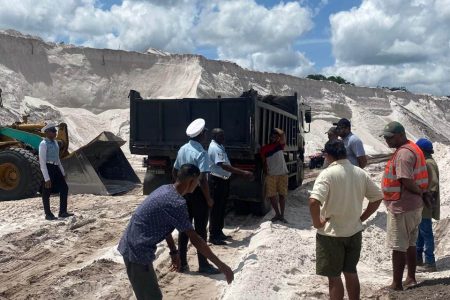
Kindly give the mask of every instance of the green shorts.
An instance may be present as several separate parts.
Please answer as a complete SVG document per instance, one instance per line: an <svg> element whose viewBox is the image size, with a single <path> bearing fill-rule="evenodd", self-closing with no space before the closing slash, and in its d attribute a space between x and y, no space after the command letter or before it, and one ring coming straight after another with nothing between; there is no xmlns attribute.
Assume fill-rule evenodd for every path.
<svg viewBox="0 0 450 300"><path fill-rule="evenodd" d="M318 275L330 277L336 277L340 276L342 272L349 273L356 273L357 269L356 267L359 261L362 243L362 233L361 231L349 237L334 237L317 234L316 237L316 274Z"/></svg>

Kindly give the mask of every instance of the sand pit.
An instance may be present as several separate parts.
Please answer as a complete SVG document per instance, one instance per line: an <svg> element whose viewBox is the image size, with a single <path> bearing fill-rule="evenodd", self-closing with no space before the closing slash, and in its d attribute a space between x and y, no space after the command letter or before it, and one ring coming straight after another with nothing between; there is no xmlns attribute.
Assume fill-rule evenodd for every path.
<svg viewBox="0 0 450 300"><path fill-rule="evenodd" d="M113 197L85 195L70 196L69 207L76 213L76 217L54 222L44 221L40 198L0 203L0 270L0 297L8 299L135 299L128 282L120 254L115 249L119 239L133 211L143 199L139 188L126 195ZM212 246L213 251L235 270L235 282L227 286L223 275L203 276L195 272L198 266L195 249L191 247L188 254L191 271L185 275L167 271L170 261L165 243L160 244L157 251L157 259L154 264L165 299L327 299L327 279L315 275L315 231L312 226L307 205L308 193L314 182L310 181L289 195L286 218L291 222L287 225L270 223L271 213L262 218L236 215L232 212L226 216L226 233L232 236L228 246ZM385 207L381 206L377 214L367 221L363 235L363 247L359 269L363 299L422 299L425 294L432 299L444 299L449 295L448 280L450 276L450 221L448 217L449 189L443 187L443 220L435 222L437 266L439 271L432 274L421 274L417 277L421 283L416 289L390 295L379 290L389 282L391 274L390 252L384 248L386 217ZM380 180L383 163L370 166L368 170L374 180ZM438 147L436 154L440 159L440 166L448 160L444 148ZM53 199L52 209L57 212L57 199Z"/></svg>

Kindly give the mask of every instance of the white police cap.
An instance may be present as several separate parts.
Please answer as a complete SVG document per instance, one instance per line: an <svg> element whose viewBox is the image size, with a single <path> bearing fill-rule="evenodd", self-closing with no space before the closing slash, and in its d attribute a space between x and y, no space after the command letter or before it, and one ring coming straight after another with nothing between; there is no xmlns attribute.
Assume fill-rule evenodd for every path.
<svg viewBox="0 0 450 300"><path fill-rule="evenodd" d="M48 122L41 130L42 133L46 133L44 132L49 129L58 127L58 124L52 122Z"/></svg>
<svg viewBox="0 0 450 300"><path fill-rule="evenodd" d="M205 128L205 120L201 118L199 118L189 123L191 124L187 127L186 132L187 136L191 137L192 138L197 136L201 134Z"/></svg>

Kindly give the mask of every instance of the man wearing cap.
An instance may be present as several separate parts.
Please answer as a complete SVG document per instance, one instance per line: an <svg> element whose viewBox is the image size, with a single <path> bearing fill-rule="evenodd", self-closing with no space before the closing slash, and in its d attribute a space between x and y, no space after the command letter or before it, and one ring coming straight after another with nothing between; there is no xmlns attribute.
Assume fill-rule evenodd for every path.
<svg viewBox="0 0 450 300"><path fill-rule="evenodd" d="M382 135L389 147L396 149L391 159L387 162L383 176L382 183L382 188L384 196L384 202L387 208L388 213L387 220L387 245L392 251L393 273L393 281L389 288L395 290L399 290L417 284L415 275L416 271L416 243L418 235L418 228L422 218L422 208L423 204L422 195L428 186L428 176L425 158L421 150L417 145L406 138L405 129L399 122L390 122L384 128ZM403 272L407 263L408 269L406 280L402 283Z"/></svg>
<svg viewBox="0 0 450 300"><path fill-rule="evenodd" d="M210 219L210 224L209 228L210 234L209 240L212 244L219 245L226 245L225 241L228 237L223 232L226 206L229 190L229 179L232 174L240 175L249 178L253 178L253 173L233 167L229 160L223 144L225 140L225 135L223 129L219 128L214 128L212 131L212 139L209 146L208 151L211 172L209 178L211 192L214 200L214 204L211 210Z"/></svg>
<svg viewBox="0 0 450 300"><path fill-rule="evenodd" d="M352 164L361 168L365 168L367 164L367 160L363 144L359 137L358 137L351 132L351 124L349 120L345 118L341 118L337 123L333 123L333 125L336 125L337 132L344 142L347 152L348 158Z"/></svg>
<svg viewBox="0 0 450 300"><path fill-rule="evenodd" d="M59 147L57 141L55 140L57 131L56 129L57 125L49 123L40 130L45 133L46 138L40 142L39 149L39 159L40 167L44 180L44 185L42 193L43 206L46 220L56 220L56 218L51 211L50 206L50 196L52 192L58 192L60 195L60 207L58 217L65 218L73 215L72 213L68 213L67 210L68 186L65 180L65 173L59 157Z"/></svg>
<svg viewBox="0 0 450 300"><path fill-rule="evenodd" d="M270 199L272 206L275 212L275 216L270 220L273 222L280 221L284 223L288 223L284 216L285 208L285 199L288 192L288 171L284 156L284 149L286 142L285 132L278 128L274 128L271 133L270 138L270 143L262 147L260 153L263 164L263 168L265 176L266 197Z"/></svg>
<svg viewBox="0 0 450 300"><path fill-rule="evenodd" d="M436 267L434 251L434 237L432 227L432 219L439 220L440 218L440 204L439 171L436 161L433 159L432 155L434 152L432 142L425 138L421 138L415 143L423 152L425 157L428 175L428 182L429 184L427 190L428 195L434 201L431 201L430 206L423 206L422 219L419 228L418 238L416 244L418 268L417 269L418 272L432 272L436 271ZM424 264L423 257L425 253L425 262Z"/></svg>
<svg viewBox="0 0 450 300"><path fill-rule="evenodd" d="M207 229L209 210L213 205L213 201L211 197L207 180L207 176L210 171L208 155L202 145L206 139L205 119L200 118L193 121L186 129L186 133L190 138L189 142L182 146L179 150L173 168L173 179L177 178L178 171L183 164L192 164L200 170L201 174L199 180L200 184L193 192L184 196L186 199L190 221L194 220L195 230L206 242L207 238ZM180 232L178 241L181 264L180 271L185 272L189 271L187 259L187 247L189 239L185 232ZM209 264L205 256L198 252L199 272L207 274L217 274L221 272L210 264Z"/></svg>

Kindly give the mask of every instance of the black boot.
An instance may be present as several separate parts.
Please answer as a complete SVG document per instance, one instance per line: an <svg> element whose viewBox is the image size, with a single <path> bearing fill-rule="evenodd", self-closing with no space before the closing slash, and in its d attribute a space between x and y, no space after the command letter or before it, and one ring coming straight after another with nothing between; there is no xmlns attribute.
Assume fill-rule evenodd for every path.
<svg viewBox="0 0 450 300"><path fill-rule="evenodd" d="M50 221L54 220L58 220L57 219L51 212L50 214L46 214L45 219Z"/></svg>
<svg viewBox="0 0 450 300"><path fill-rule="evenodd" d="M71 216L75 216L74 215L73 213L66 212L62 212L61 214L61 211L58 215L58 217L62 218L66 218Z"/></svg>

